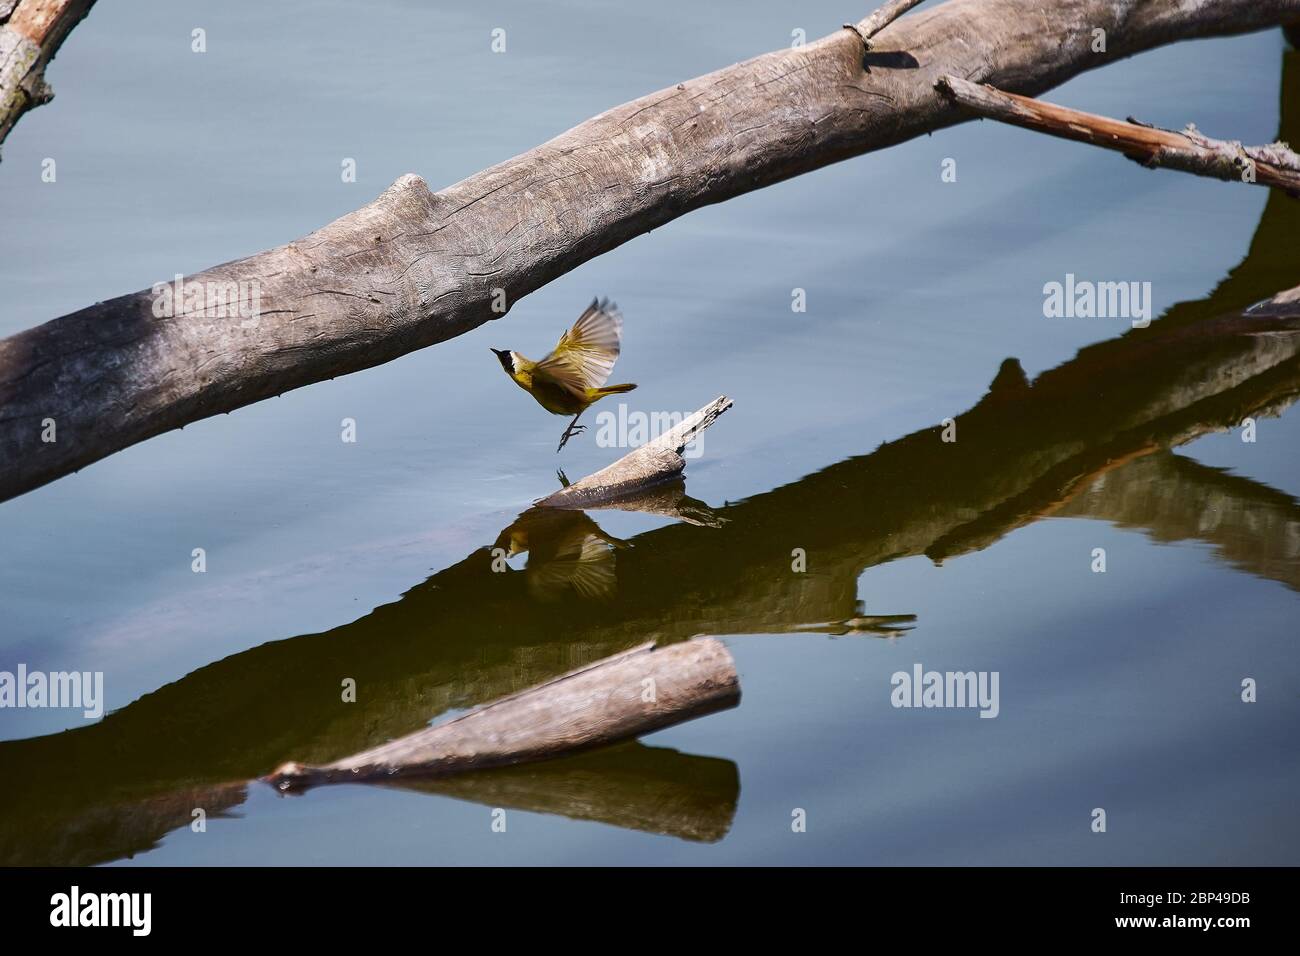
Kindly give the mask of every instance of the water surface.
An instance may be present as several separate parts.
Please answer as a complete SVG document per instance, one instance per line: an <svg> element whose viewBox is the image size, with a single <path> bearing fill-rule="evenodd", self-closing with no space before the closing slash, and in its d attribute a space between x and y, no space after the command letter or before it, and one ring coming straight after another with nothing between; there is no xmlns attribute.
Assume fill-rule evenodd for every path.
<svg viewBox="0 0 1300 956"><path fill-rule="evenodd" d="M1117 156L986 123L965 125L693 213L580 268L516 305L507 320L386 365L163 435L0 507L0 669L104 670L110 716L93 723L68 710L0 710L0 861L104 863L945 863L1228 864L1300 862L1295 816L1300 508L1296 500L1299 368L1287 337L1217 338L1202 323L1300 282L1300 205L1254 190L1139 168ZM0 163L0 334L6 335L93 302L290 240L367 201L405 171L447 185L620 102L840 24L846 12L831 3L746 5L746 16L673 1L646 12L575 3L507 4L480 12L416 3L373 3L360 24L344 5L98 5L49 70L59 98L18 125ZM736 657L744 693L741 707L571 761L399 787L333 787L289 799L248 780L285 760L329 761L642 641L720 634ZM615 457L589 433L554 455L561 426L504 379L487 346L542 354L594 293L617 298L628 322L617 380L638 382L631 411L691 411L723 391L735 400L671 501L694 520L616 511L541 516L527 511L533 499ZM1300 63L1273 32L1162 49L1076 79L1049 97L1068 105L1256 142L1300 137ZM1044 319L1042 285L1065 276L1152 282L1156 322L1140 331L1121 319ZM892 708L890 676L919 662L927 669L1000 672L1000 714ZM513 537L530 545L505 575L490 572L490 548ZM491 832L491 808L510 807L506 834ZM339 702L341 678L358 680L358 703ZM190 52L191 29L207 29L208 53ZM1090 832L1094 807L1107 808L1108 833ZM340 442L341 419L357 420L358 442ZM895 619L876 627L837 623L874 614ZM1245 677L1258 680L1258 703L1240 702ZM40 182L43 158L57 159L57 183ZM494 27L507 29L507 53L490 52ZM189 829L193 807L209 812L207 832ZM957 419L958 442L939 440L943 419ZM343 159L357 160L358 182L340 181ZM957 182L940 181L943 159L957 159ZM207 550L208 572L191 573L195 547ZM794 808L807 811L807 833L790 831ZM808 553L807 573L790 570L794 548ZM807 312L791 312L793 289L806 290ZM1255 443L1231 426L1257 418Z"/></svg>

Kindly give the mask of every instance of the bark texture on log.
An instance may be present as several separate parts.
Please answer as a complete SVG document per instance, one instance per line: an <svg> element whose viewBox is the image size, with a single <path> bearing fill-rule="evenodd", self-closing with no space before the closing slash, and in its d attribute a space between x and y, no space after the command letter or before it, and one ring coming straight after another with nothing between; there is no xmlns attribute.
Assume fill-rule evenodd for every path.
<svg viewBox="0 0 1300 956"><path fill-rule="evenodd" d="M852 31L860 37L866 49L870 50L874 46L870 38L909 10L923 2L923 0L889 0L861 21L854 23L845 23L843 27Z"/></svg>
<svg viewBox="0 0 1300 956"><path fill-rule="evenodd" d="M612 464L536 502L539 506L578 509L614 505L623 501L639 501L649 489L679 477L685 469L684 449L733 404L725 395L719 397L655 439L647 442Z"/></svg>
<svg viewBox="0 0 1300 956"><path fill-rule="evenodd" d="M741 693L731 654L715 639L698 639L663 647L646 644L563 675L541 685L490 703L454 720L317 768L289 762L264 779L282 790L322 783L389 779L400 774L438 775L542 760L621 741L738 704Z"/></svg>
<svg viewBox="0 0 1300 956"><path fill-rule="evenodd" d="M1172 169L1226 181L1238 181L1281 189L1294 196L1300 195L1300 157L1283 142L1255 146L1203 136L1192 124L1182 131L1172 131L1134 121L1126 122L1006 92L989 85L973 83L953 76L943 76L937 85L958 103L981 116L1050 135L1117 151L1146 166Z"/></svg>
<svg viewBox="0 0 1300 956"><path fill-rule="evenodd" d="M496 289L504 289L508 305L578 265L687 212L835 162L959 122L968 116L934 87L940 76L950 74L1035 94L1086 70L1164 43L1271 27L1300 16L1300 0L1233 0L1191 4L1177 0L950 0L890 24L864 55L862 38L846 29L801 48L775 51L614 108L530 151L434 193L414 174L402 177L373 203L296 242L189 277L187 303L156 315L162 292L151 289L109 300L0 341L0 500L22 493L151 436L318 381L377 365L500 317L491 309ZM255 290L259 307L247 316L229 302L240 289ZM1107 32L1107 52L1090 49L1095 27ZM41 441L46 419L56 422L58 441Z"/></svg>
<svg viewBox="0 0 1300 956"><path fill-rule="evenodd" d="M70 31L89 11L95 0L21 0L15 4L0 1L0 145L24 113L51 100L54 93L44 79L45 69Z"/></svg>

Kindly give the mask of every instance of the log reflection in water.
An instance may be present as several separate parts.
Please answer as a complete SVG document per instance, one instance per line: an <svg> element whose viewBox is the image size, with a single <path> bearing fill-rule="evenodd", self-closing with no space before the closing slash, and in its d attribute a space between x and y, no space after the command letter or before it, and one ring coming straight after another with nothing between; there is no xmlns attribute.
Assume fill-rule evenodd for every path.
<svg viewBox="0 0 1300 956"><path fill-rule="evenodd" d="M269 643L208 665L83 729L0 745L0 863L94 862L145 849L185 818L155 808L185 804L191 791L215 788L213 803L228 799L232 780L248 780L291 758L323 763L416 730L437 714L491 700L650 639L801 629L858 617L857 576L872 566L910 555L948 556L982 546L1042 514L1058 513L1126 521L1133 490L1096 501L1091 478L1105 473L1107 485L1147 454L1292 403L1300 386L1296 316L1240 310L1297 280L1292 238L1300 229L1300 203L1271 195L1248 256L1205 301L1180 304L1150 327L1084 349L1070 361L1029 383L1016 362L1005 363L988 395L957 421L959 442L943 444L936 426L708 515L711 521L667 526L636 536L633 548L621 548L594 525L579 525L611 549L615 598L584 601L570 574L562 575L566 599L539 601L555 589L525 572L494 574L487 546L408 591L402 599L330 631ZM1214 481L1199 476L1201 501L1212 486L1221 523L1194 522L1194 505L1177 515L1148 512L1152 526L1209 541L1230 565L1294 586L1295 566L1286 543L1296 520L1292 503L1246 480ZM522 517L534 571L561 545ZM1294 95L1284 102L1282 138L1300 142L1300 104ZM356 705L339 706L339 677L351 676L368 691ZM817 557L809 574L789 574L789 552L798 545ZM1267 500L1268 530L1246 548L1241 541ZM1297 53L1285 56L1283 90L1300 90Z"/></svg>
<svg viewBox="0 0 1300 956"><path fill-rule="evenodd" d="M1076 359L1018 388L997 388L956 421L961 441L943 444L938 428L924 430L785 486L719 510L716 525L679 523L640 534L629 549L583 513L523 514L497 539L528 550L531 565L521 572L494 573L490 546L478 550L409 591L401 600L325 633L269 643L209 665L81 730L0 745L0 769L9 783L0 796L0 861L59 862L65 836L116 807L121 814L169 792L250 779L291 758L323 763L416 730L435 715L500 697L649 639L669 641L705 634L822 631L865 617L857 601L857 579L866 568L907 555L956 553L983 544L1060 505L1085 475L1292 401L1300 384L1300 342L1295 317L1252 315L1144 332L1083 350ZM590 600L573 581L592 579L574 558L574 541L601 543L599 580L613 576L613 597ZM353 676L368 691L356 705L338 704L339 675ZM154 826L121 825L146 847L166 830L160 817L144 815ZM808 574L789 573L789 549L797 544L816 557ZM1255 501L1270 494L1249 483L1228 482L1222 492ZM1278 562L1266 557L1236 564L1268 575ZM124 853L124 842L114 837L101 845L104 860ZM545 571L548 560L567 567L562 575Z"/></svg>
<svg viewBox="0 0 1300 956"><path fill-rule="evenodd" d="M683 754L670 748L650 747L634 742L591 753L545 762L438 779L406 780L393 786L412 791L451 797L487 806L552 814L700 842L716 842L728 833L735 813L740 787L738 768L731 760Z"/></svg>

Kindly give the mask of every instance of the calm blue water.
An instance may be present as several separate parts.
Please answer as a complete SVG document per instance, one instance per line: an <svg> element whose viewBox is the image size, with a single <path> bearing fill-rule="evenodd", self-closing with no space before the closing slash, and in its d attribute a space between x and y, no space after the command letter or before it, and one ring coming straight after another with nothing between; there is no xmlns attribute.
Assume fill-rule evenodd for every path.
<svg viewBox="0 0 1300 956"><path fill-rule="evenodd" d="M580 268L516 305L508 320L375 369L311 387L149 441L0 507L0 668L104 671L109 718L93 725L71 710L0 710L0 768L27 781L0 803L0 861L230 863L1300 863L1296 757L1300 520L1295 360L1248 444L1184 388L1163 391L1169 417L1144 438L1101 437L1094 426L1135 408L1112 383L1038 417L993 414L986 451L945 458L907 437L976 406L1009 355L1033 378L1128 330L1125 319L1044 319L1042 284L1065 277L1150 281L1156 317L1182 301L1225 312L1300 281L1295 214L1257 190L1142 169L1115 155L984 122L961 126L693 213ZM415 3L337 4L99 4L48 71L58 99L24 118L5 146L0 173L0 336L94 302L288 241L366 202L406 171L438 188L527 149L607 107L842 23L837 4L747 3L744 13L673 1L642 11L576 3L506 3L481 11ZM651 514L592 512L604 534L634 543L617 557L618 591L606 605L533 600L519 580L497 593L481 552L565 471L576 479L615 457L588 433L555 456L561 426L504 379L486 346L543 354L594 293L616 297L627 319L616 380L639 382L630 409L691 411L724 391L736 401L688 469L688 491L730 520L720 529L681 526ZM449 791L343 786L283 799L263 784L231 787L288 759L328 760L645 638L723 635L742 676L741 707L645 737L644 750L514 779L515 804L490 780ZM1285 44L1273 32L1162 49L1076 79L1047 97L1067 105L1260 143L1278 136ZM1000 673L1000 714L892 708L890 675L923 667ZM857 599L868 613L916 615L915 627L890 638L793 632L852 612ZM1035 474L1035 448L1079 465L1065 495L1006 505ZM360 703L338 703L338 678L359 675ZM506 834L491 831L491 808L510 805ZM968 525L980 528L962 548L939 545ZM806 579L788 568L796 547L809 553ZM209 810L206 833L188 828L192 807ZM1258 702L1240 701L1242 679L1258 680ZM339 441L344 417L357 420L358 442ZM207 53L190 52L193 28L207 30ZM490 52L495 27L507 29L507 53ZM1107 809L1107 833L1090 832L1095 807ZM943 159L957 159L957 182L940 181ZM343 159L356 159L357 183L340 181ZM1300 94L1295 53L1289 54L1289 94ZM806 290L807 313L791 312L792 289ZM191 573L191 550L202 547L208 572ZM40 181L44 158L56 159L57 182ZM1251 251L1266 229L1288 241ZM1092 572L1093 549L1106 549L1107 573ZM806 810L807 832L791 832L793 809ZM1238 266L1239 285L1211 296Z"/></svg>

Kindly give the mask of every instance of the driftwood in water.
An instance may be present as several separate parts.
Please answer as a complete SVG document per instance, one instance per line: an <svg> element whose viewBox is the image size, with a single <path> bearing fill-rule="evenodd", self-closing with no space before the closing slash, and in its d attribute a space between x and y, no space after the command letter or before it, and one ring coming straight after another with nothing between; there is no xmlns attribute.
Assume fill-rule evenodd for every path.
<svg viewBox="0 0 1300 956"><path fill-rule="evenodd" d="M502 292L507 306L579 265L692 210L960 122L971 116L933 86L940 76L954 74L1034 95L1082 72L1166 43L1277 26L1300 17L1300 0L1218 0L1214 3L1180 3L1173 0L949 0L891 23L865 53L861 38L881 23L877 17L801 47L777 50L613 108L534 149L434 193L417 175L403 176L377 200L300 240L184 278L182 307L167 307L166 289L147 289L101 302L0 341L0 500L30 490L149 437L325 379L375 366L495 320ZM1091 49L1094 29L1107 32L1106 52ZM57 441L42 441L47 419L57 423Z"/></svg>
<svg viewBox="0 0 1300 956"><path fill-rule="evenodd" d="M390 779L401 774L440 775L542 760L625 740L736 705L741 695L732 657L719 641L705 638L662 647L647 643L476 709L456 719L323 766L286 763L264 779L283 790L323 783Z"/></svg>
<svg viewBox="0 0 1300 956"><path fill-rule="evenodd" d="M1206 137L1190 125L1182 131L1168 130L1133 121L1122 121L1007 92L953 76L943 76L937 86L965 108L985 117L1053 136L1117 151L1146 166L1173 169L1220 180L1246 182L1281 189L1293 195L1300 195L1300 157L1283 142L1254 146Z"/></svg>
<svg viewBox="0 0 1300 956"><path fill-rule="evenodd" d="M725 395L719 397L655 439L647 442L612 464L540 500L536 504L543 507L582 509L593 507L616 507L619 502L637 499L656 486L678 478L685 468L684 449L733 404Z"/></svg>
<svg viewBox="0 0 1300 956"><path fill-rule="evenodd" d="M1047 512L1134 522L1154 538L1202 542L1212 557L1300 592L1300 506L1293 497L1180 459L1178 475L1157 479L1175 489L1153 508L1135 500L1115 469L1103 484L1081 478L1143 449L1175 447L1202 433L1274 413L1300 396L1300 346L1278 321L1255 317L1300 301L1300 289L1252 312L1246 306L1296 282L1289 240L1300 231L1300 203L1271 190L1246 256L1207 297L1177 304L1151 326L1090 347L1027 387L993 391L959 419L960 442L946 444L929 428L841 461L791 483L721 507L714 528L675 523L639 534L618 552L617 602L537 603L524 575L494 573L487 548L476 548L409 589L401 599L325 632L273 640L202 667L87 726L63 733L0 743L0 864L65 865L104 862L146 849L177 824L173 817L135 808L169 793L254 777L292 755L318 764L426 728L431 716L493 700L650 639L663 643L696 635L798 631L811 622L857 622L864 570L909 556L960 554ZM1280 139L1300 144L1300 51L1282 54ZM319 693L346 673L368 691L357 704L340 707L336 696ZM811 574L789 574L789 553L774 542L808 547ZM697 780L684 757L654 770L687 785ZM498 770L440 779L470 782ZM558 768L567 758L518 768ZM582 512L552 511L551 518L582 518Z"/></svg>
<svg viewBox="0 0 1300 956"><path fill-rule="evenodd" d="M1294 400L1300 389L1300 334L1278 334L1300 324L1267 317L1286 301L1222 321L1204 317L1257 294L1277 245L1259 242L1247 261L1211 300L1185 304L1147 329L1090 347L1019 392L990 395L957 418L960 442L944 444L935 427L922 430L721 509L720 528L675 523L639 534L618 555L615 603L585 600L539 603L526 575L494 573L488 548L481 546L409 589L402 599L329 631L268 642L205 666L89 725L63 733L0 744L0 864L100 863L124 853L120 836L163 838L165 821L137 825L132 807L149 795L254 776L290 757L321 763L427 727L431 716L502 697L653 637L663 642L699 635L807 631L861 634L874 620L855 605L867 568L923 554L939 560L982 546L1089 488L1087 476L1132 453L1177 444ZM1250 573L1300 590L1300 507L1288 496L1201 467L1160 500L1160 510L1085 497L1078 514L1140 521L1160 540L1193 539ZM555 550L554 535L571 539L583 513L548 509L561 528L530 529L552 543L527 536L532 555ZM1290 235L1300 206L1277 193L1266 235ZM353 675L364 692L357 705L343 705L320 688L337 685L340 675ZM810 574L791 574L787 546L807 547ZM1123 483L1108 479L1102 490L1126 494ZM1219 516L1212 528L1200 520L1207 512Z"/></svg>
<svg viewBox="0 0 1300 956"><path fill-rule="evenodd" d="M48 102L53 98L53 92L44 79L45 68L73 27L87 14L94 0L22 0L16 3L0 0L0 144L26 111Z"/></svg>

